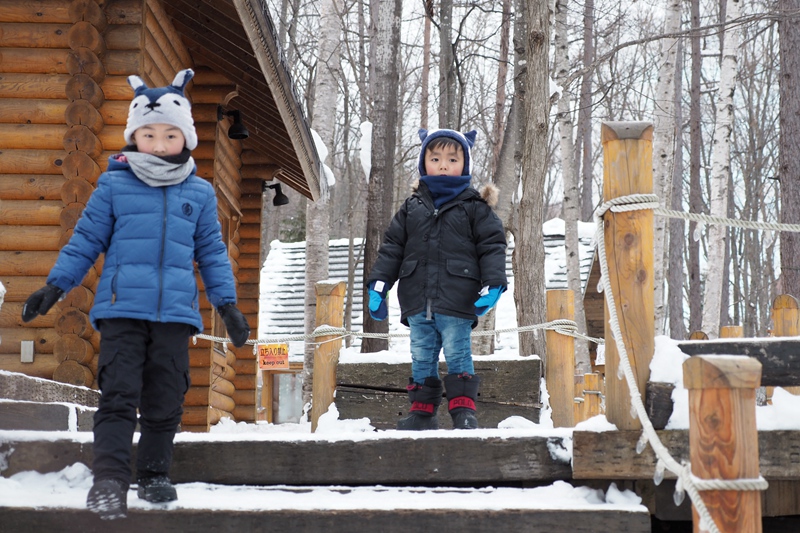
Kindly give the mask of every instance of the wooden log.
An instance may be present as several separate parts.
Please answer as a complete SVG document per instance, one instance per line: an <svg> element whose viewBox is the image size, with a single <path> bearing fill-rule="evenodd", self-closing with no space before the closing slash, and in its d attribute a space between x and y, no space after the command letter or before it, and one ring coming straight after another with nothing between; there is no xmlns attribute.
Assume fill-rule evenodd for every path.
<svg viewBox="0 0 800 533"><path fill-rule="evenodd" d="M59 222L63 231L73 230L81 216L85 205L76 203L74 203L63 208L60 214Z"/></svg>
<svg viewBox="0 0 800 533"><path fill-rule="evenodd" d="M82 285L78 285L68 292L64 299L56 304L62 309L70 307L75 308L85 313L89 313L93 304L94 294L92 290L87 287Z"/></svg>
<svg viewBox="0 0 800 533"><path fill-rule="evenodd" d="M614 294L622 337L618 341L624 343L640 395L644 397L649 374L649 366L654 350L653 214L651 209L627 212L606 212L604 216L604 235L608 264L608 282L611 286L606 288L606 305L608 291ZM601 130L604 158L603 198L607 201L632 194L651 194L653 190L652 173L652 125L647 123L603 123ZM613 337L606 327L606 375L611 376L606 385L606 417L620 429L640 429L642 422L631 417L631 404L627 381L616 379L619 357Z"/></svg>
<svg viewBox="0 0 800 533"><path fill-rule="evenodd" d="M86 99L74 99L67 107L64 114L64 119L70 127L80 126L88 128L93 134L97 135L104 127L104 120L97 108L98 106ZM71 151L69 148L65 147L66 151ZM80 76L88 77L85 74ZM102 151L102 146L99 150Z"/></svg>
<svg viewBox="0 0 800 533"><path fill-rule="evenodd" d="M94 375L88 366L80 364L76 361L67 360L59 364L53 372L53 380L63 383L67 383L81 387L91 387L94 380Z"/></svg>
<svg viewBox="0 0 800 533"><path fill-rule="evenodd" d="M583 411L586 419L602 414L602 398L603 394L602 377L599 373L590 373L584 375L584 381L583 394L584 404Z"/></svg>
<svg viewBox="0 0 800 533"><path fill-rule="evenodd" d="M0 241L0 250L17 251L58 251L59 238L61 234L61 229L57 226L21 226L4 226L2 229L3 237ZM3 215L5 217L5 209Z"/></svg>
<svg viewBox="0 0 800 533"><path fill-rule="evenodd" d="M20 94L25 94L27 98L36 99L66 99L65 87L71 76L64 74L26 73L10 72L0 76L0 98L20 98Z"/></svg>
<svg viewBox="0 0 800 533"><path fill-rule="evenodd" d="M211 390L208 395L209 401L209 405L213 408L223 411L232 413L236 407L234 399L226 395Z"/></svg>
<svg viewBox="0 0 800 533"><path fill-rule="evenodd" d="M11 23L1 22L0 27L0 40L5 47L18 48L30 47L35 48L69 48L68 32L73 25L67 24L25 23Z"/></svg>
<svg viewBox="0 0 800 533"><path fill-rule="evenodd" d="M105 14L110 24L127 24L142 25L142 4L141 0L110 0L105 7Z"/></svg>
<svg viewBox="0 0 800 533"><path fill-rule="evenodd" d="M154 35L159 35L163 34L167 41L163 46L163 50L172 49L176 57L169 56L174 65L191 65L194 63L193 58L184 44L180 34L176 30L173 24L170 23L170 18L165 11L163 5L159 2L148 2L144 18L146 26L152 29ZM227 79L223 76L218 76L214 77L207 74L199 79L208 84L210 79ZM153 20L157 22L162 32L156 32L155 28L152 24ZM210 69L201 69L197 66L198 70L210 71ZM193 80L195 84L200 83L197 79Z"/></svg>
<svg viewBox="0 0 800 533"><path fill-rule="evenodd" d="M75 308L70 307L60 310L56 318L55 327L56 332L62 336L68 334L75 334L85 339L90 338L94 332L87 314Z"/></svg>
<svg viewBox="0 0 800 533"><path fill-rule="evenodd" d="M64 157L62 168L63 174L67 179L80 178L85 180L94 186L102 171L101 168L95 160L84 152L73 152Z"/></svg>
<svg viewBox="0 0 800 533"><path fill-rule="evenodd" d="M67 71L70 75L85 74L92 78L96 83L101 83L106 74L106 66L94 51L87 48L79 48L75 49L71 49L67 55L66 61Z"/></svg>
<svg viewBox="0 0 800 533"><path fill-rule="evenodd" d="M545 367L545 377L550 395L550 403L554 427L573 427L575 422L573 417L574 389L574 338L548 329L546 335L547 357ZM571 290L548 290L546 294L546 321L551 321L561 319L574 320L574 296Z"/></svg>
<svg viewBox="0 0 800 533"><path fill-rule="evenodd" d="M3 201L16 200L58 200L60 197L60 190L65 180L60 172L56 175L8 174L0 175L0 188L3 192Z"/></svg>
<svg viewBox="0 0 800 533"><path fill-rule="evenodd" d="M102 8L98 4L95 0L71 0L69 7L69 16L71 21L76 24L82 21L89 23L102 32L107 27L107 20Z"/></svg>
<svg viewBox="0 0 800 533"><path fill-rule="evenodd" d="M0 276L21 276L25 275L38 276L47 276L50 270L55 263L58 252L18 251L0 251Z"/></svg>
<svg viewBox="0 0 800 533"><path fill-rule="evenodd" d="M141 51L136 50L132 51L126 50L108 50L103 58L103 64L105 67L108 75L123 76L128 76L132 74L138 74L140 70Z"/></svg>
<svg viewBox="0 0 800 533"><path fill-rule="evenodd" d="M236 421L247 422L254 422L257 418L257 410L255 405L244 405L240 406L236 406L232 413L233 417Z"/></svg>
<svg viewBox="0 0 800 533"><path fill-rule="evenodd" d="M692 475L702 479L757 479L759 475L758 433L756 427L755 402L755 390L760 384L761 365L755 359L719 356L701 356L687 359L683 365L685 387L689 390L690 422L689 438ZM744 531L761 532L761 496L758 491L727 491L709 490L702 493L703 500L714 522L722 533L731 533ZM694 531L700 531L700 517L693 506Z"/></svg>
<svg viewBox="0 0 800 533"><path fill-rule="evenodd" d="M75 361L83 365L88 365L95 356L95 351L89 342L73 334L68 334L59 338L54 345L53 356L60 363L69 360Z"/></svg>
<svg viewBox="0 0 800 533"><path fill-rule="evenodd" d="M103 151L103 146L98 138L89 127L79 125L75 125L70 127L64 135L63 140L63 148L69 153L80 151L86 154L92 158L97 158Z"/></svg>
<svg viewBox="0 0 800 533"><path fill-rule="evenodd" d="M69 72L67 65L69 50L65 49L23 48L1 48L0 53L0 72L4 73L55 74L65 74Z"/></svg>
<svg viewBox="0 0 800 533"><path fill-rule="evenodd" d="M99 57L102 57L106 50L106 44L105 40L96 27L89 22L83 21L76 23L70 28L68 36L68 46L73 50L84 48L89 50Z"/></svg>
<svg viewBox="0 0 800 533"><path fill-rule="evenodd" d="M142 37L140 28L130 25L111 25L106 30L103 36L107 45L108 49L115 50L137 50L141 48Z"/></svg>
<svg viewBox="0 0 800 533"><path fill-rule="evenodd" d="M79 73L71 76L66 86L66 96L71 101L86 100L94 109L99 107L105 102L105 95L99 84L87 74L83 73ZM68 122L70 124L70 116L67 116Z"/></svg>
<svg viewBox="0 0 800 533"><path fill-rule="evenodd" d="M721 354L753 357L762 364L761 384L765 386L793 386L800 382L800 339L786 337L774 338L721 339L713 341L683 341L678 343L679 348L685 353L692 356Z"/></svg>
<svg viewBox="0 0 800 533"><path fill-rule="evenodd" d="M62 147L61 138L67 130L63 124L0 124L0 144L8 149L23 150L41 149L52 150L57 150Z"/></svg>
<svg viewBox="0 0 800 533"><path fill-rule="evenodd" d="M673 411L672 392L675 386L671 383L657 382L648 382L646 390L645 405L648 415L654 428L658 430L665 428Z"/></svg>
<svg viewBox="0 0 800 533"><path fill-rule="evenodd" d="M9 354L16 354L18 360L21 352L21 341L34 341L34 356L41 354L52 354L55 343L59 337L53 328L47 328L13 327L11 328L0 328L0 339L2 339L2 343L0 343L0 353Z"/></svg>
<svg viewBox="0 0 800 533"><path fill-rule="evenodd" d="M5 149L0 152L0 174L60 174L62 163L67 154L62 150L21 150Z"/></svg>
<svg viewBox="0 0 800 533"><path fill-rule="evenodd" d="M6 290L4 300L6 303L11 302L23 302L35 291L43 287L46 283L46 276L4 276L1 278Z"/></svg>
<svg viewBox="0 0 800 533"><path fill-rule="evenodd" d="M743 330L743 326L734 325L730 326L722 326L720 329L720 338L742 338L744 335Z"/></svg>
<svg viewBox="0 0 800 533"><path fill-rule="evenodd" d="M237 406L248 406L256 404L256 389L250 390L238 390L233 393L232 397L234 401Z"/></svg>
<svg viewBox="0 0 800 533"><path fill-rule="evenodd" d="M94 187L86 180L79 178L73 178L66 181L62 187L61 192L61 197L62 201L65 205L76 204L81 204L85 206L88 202L91 196L94 191Z"/></svg>
<svg viewBox="0 0 800 533"><path fill-rule="evenodd" d="M38 0L35 2L3 2L0 6L0 20L7 22L36 23L68 23L72 22L69 15L69 3L62 0Z"/></svg>
<svg viewBox="0 0 800 533"><path fill-rule="evenodd" d="M800 308L796 299L792 295L785 294L777 296L773 301L772 308L772 314L773 328L772 335L776 337L797 337L800 333ZM784 389L795 395L800 395L800 386L788 387ZM772 393L771 387L766 389L768 401L771 401Z"/></svg>
<svg viewBox="0 0 800 533"><path fill-rule="evenodd" d="M0 122L5 123L26 124L24 123L45 124L63 124L64 120L64 114L68 101L61 99L57 100L43 99L9 98L3 100L3 106L0 106Z"/></svg>
<svg viewBox="0 0 800 533"><path fill-rule="evenodd" d="M191 386L185 395L184 406L209 406L209 394L211 390L208 386Z"/></svg>
<svg viewBox="0 0 800 533"><path fill-rule="evenodd" d="M98 137L106 150L112 150L116 152L121 151L123 147L127 144L124 139L124 132L125 126L121 125L106 125L102 131L98 133Z"/></svg>
<svg viewBox="0 0 800 533"><path fill-rule="evenodd" d="M705 333L701 331L694 331L689 335L688 339L691 340L709 340L708 335Z"/></svg>
<svg viewBox="0 0 800 533"><path fill-rule="evenodd" d="M315 339L316 345L314 353L314 361L312 381L312 402L311 425L312 433L316 431L320 416L326 413L333 400L336 384L336 368L338 364L338 355L341 348L341 339L336 336L320 336ZM343 323L343 308L346 286L345 282L321 281L316 284L315 288L317 297L315 323L317 327L324 325L335 327L341 327Z"/></svg>
<svg viewBox="0 0 800 533"><path fill-rule="evenodd" d="M189 371L190 371L190 379L193 386L209 386L211 383L211 373L209 367L201 368L196 368L192 367Z"/></svg>
<svg viewBox="0 0 800 533"><path fill-rule="evenodd" d="M22 374L33 377L51 380L55 369L58 364L50 354L34 354L34 363L22 363L20 360L20 355L19 351L12 353L3 353L0 350L0 368L7 372L12 372ZM5 336L3 341L5 344Z"/></svg>
<svg viewBox="0 0 800 533"><path fill-rule="evenodd" d="M209 424L209 407L207 406L184 406L181 424L183 426L206 426L205 432Z"/></svg>
<svg viewBox="0 0 800 533"><path fill-rule="evenodd" d="M222 394L232 397L236 391L234 384L226 380L217 380L209 384L211 390L215 391Z"/></svg>
<svg viewBox="0 0 800 533"><path fill-rule="evenodd" d="M100 85L106 100L107 101L126 101L126 110L133 96L133 90L127 82L127 76L121 75L116 76L108 75Z"/></svg>
<svg viewBox="0 0 800 533"><path fill-rule="evenodd" d="M21 327L44 328L53 327L55 321L54 317L55 313L49 313L45 315L40 315L36 317L28 323L24 323L21 316L24 305L24 302L15 302L5 301L0 308L0 328Z"/></svg>
<svg viewBox="0 0 800 533"><path fill-rule="evenodd" d="M129 105L130 101L111 101L107 100L103 105L98 108L106 128L113 126L120 126L124 129L126 124Z"/></svg>

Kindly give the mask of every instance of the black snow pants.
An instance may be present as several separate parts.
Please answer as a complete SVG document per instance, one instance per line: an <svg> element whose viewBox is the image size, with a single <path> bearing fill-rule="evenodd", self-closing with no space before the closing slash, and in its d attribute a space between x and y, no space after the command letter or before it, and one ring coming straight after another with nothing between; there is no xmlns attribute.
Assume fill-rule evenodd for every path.
<svg viewBox="0 0 800 533"><path fill-rule="evenodd" d="M194 329L192 325L180 323L160 323L137 319L119 318L102 320L99 324L101 336L98 370L98 383L101 393L99 407L94 417L94 453L93 472L95 481L112 478L130 484L132 439L136 426L138 408L141 434L138 445L136 465L137 479L168 473L172 461L173 439L181 420L184 397L190 385L188 343Z"/></svg>

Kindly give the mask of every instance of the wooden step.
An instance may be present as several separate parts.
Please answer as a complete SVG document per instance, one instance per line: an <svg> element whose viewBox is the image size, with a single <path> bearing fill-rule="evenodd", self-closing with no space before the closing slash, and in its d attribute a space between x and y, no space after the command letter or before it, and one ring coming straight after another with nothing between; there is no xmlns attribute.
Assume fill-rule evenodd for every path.
<svg viewBox="0 0 800 533"><path fill-rule="evenodd" d="M73 404L47 403L23 401L7 401L0 399L0 429L5 430L71 431L92 431L93 425L93 417L96 409Z"/></svg>
<svg viewBox="0 0 800 533"><path fill-rule="evenodd" d="M410 531L462 532L467 531L523 531L540 532L567 531L571 533L650 532L650 517L646 507L639 505L590 504L584 500L566 500L541 496L547 489L461 489L457 488L427 489L416 487L391 488L369 487L356 489L337 487L313 487L302 489L282 487L237 487L236 491L222 489L216 495L207 487L183 487L178 485L179 501L164 505L155 505L140 501L132 490L128 496L128 518L106 523L84 509L39 507L33 508L0 507L0 522L6 531L34 531L139 533L143 531L239 531L336 532L340 531L406 533ZM236 502L225 501L239 495Z"/></svg>
<svg viewBox="0 0 800 533"><path fill-rule="evenodd" d="M214 435L179 434L176 439L171 476L176 483L196 482L250 485L440 485L504 486L567 480L573 476L568 458L563 452L569 447L567 430L553 430L553 436L519 436L520 430L427 431L411 436L400 432L374 433L375 437L364 440L343 439L337 435L309 436L305 439L280 440L274 436L252 437L248 434L235 435L236 440L230 440L230 435L214 441ZM30 432L0 431L0 457L5 457L6 467L2 476L7 477L23 471L56 472L77 462L92 466L92 435L48 433L38 439Z"/></svg>

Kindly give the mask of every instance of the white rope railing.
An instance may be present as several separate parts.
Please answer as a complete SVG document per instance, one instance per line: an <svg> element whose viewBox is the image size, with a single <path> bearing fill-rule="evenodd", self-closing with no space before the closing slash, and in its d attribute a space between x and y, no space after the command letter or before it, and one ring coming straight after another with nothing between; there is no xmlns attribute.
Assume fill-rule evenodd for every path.
<svg viewBox="0 0 800 533"><path fill-rule="evenodd" d="M661 209L657 196L646 194L634 194L613 199L601 205L594 214L596 229L596 240L601 270L601 281L605 290L612 336L616 344L621 369L628 385L632 406L631 415L637 417L642 425L643 433L636 448L637 453L642 453L646 444L650 444L658 459L653 480L658 485L662 481L665 467L678 476L674 498L677 506L681 503L684 491L688 494L700 517L701 529L706 529L713 533L720 533L698 491L713 490L735 490L742 491L765 490L769 486L764 478L727 480L702 480L693 475L689 464L679 464L671 455L658 436L647 414L630 362L622 335L613 292L608 281L608 265L605 247L603 216L607 211L618 212L628 212L638 210L651 209L657 214L688 219L717 224L724 224L740 221ZM791 225L764 223L738 224L729 224L750 229L760 229L800 231L800 225Z"/></svg>
<svg viewBox="0 0 800 533"><path fill-rule="evenodd" d="M409 337L409 332L395 333L381 333L357 331L352 331L327 325L323 325L316 328L313 333L282 336L263 339L248 339L244 344L255 346L259 344L280 343L292 341L304 341L319 345L327 342L331 342L346 337L371 338L398 338ZM574 321L565 319L558 319L540 324L510 328L476 331L471 332L472 337L491 336L504 333L528 332L539 330L551 330L561 334L601 344L605 343L603 339L591 337L578 332L577 325ZM230 338L201 334L193 335L193 343L197 344L197 339L201 339L219 343L230 343ZM313 342L317 337L333 336L334 338L317 343Z"/></svg>

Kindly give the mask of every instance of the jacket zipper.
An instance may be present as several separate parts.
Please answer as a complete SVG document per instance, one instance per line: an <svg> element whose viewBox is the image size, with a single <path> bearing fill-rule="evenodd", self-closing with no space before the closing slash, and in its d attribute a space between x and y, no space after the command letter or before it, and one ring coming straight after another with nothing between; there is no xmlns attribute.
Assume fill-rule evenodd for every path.
<svg viewBox="0 0 800 533"><path fill-rule="evenodd" d="M163 195L163 200L162 233L159 260L159 293L157 311L157 321L161 322L161 316L160 316L163 297L163 268L167 221L167 192L166 187L162 187Z"/></svg>

